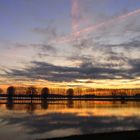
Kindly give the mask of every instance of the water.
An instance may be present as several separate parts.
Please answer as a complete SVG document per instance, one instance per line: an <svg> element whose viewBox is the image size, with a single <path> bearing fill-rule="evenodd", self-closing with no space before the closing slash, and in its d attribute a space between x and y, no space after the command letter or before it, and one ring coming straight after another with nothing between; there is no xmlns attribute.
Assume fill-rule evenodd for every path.
<svg viewBox="0 0 140 140"><path fill-rule="evenodd" d="M37 101L33 101L33 103L29 103L29 101L20 102L18 101L14 102L0 101L0 140L11 140L12 137L15 140L30 140L34 139L47 138L60 137L72 135L78 135L95 133L104 132L118 131L127 130L135 130L140 129L140 102L136 101L131 102L111 101L83 101L61 100L61 101L58 100L54 101L49 101L45 102Z"/></svg>

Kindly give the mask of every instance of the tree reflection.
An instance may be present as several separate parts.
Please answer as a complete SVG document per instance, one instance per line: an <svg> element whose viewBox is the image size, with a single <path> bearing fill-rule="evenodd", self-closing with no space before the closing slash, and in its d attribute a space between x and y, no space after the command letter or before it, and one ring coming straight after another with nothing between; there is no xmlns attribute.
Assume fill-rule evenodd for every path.
<svg viewBox="0 0 140 140"><path fill-rule="evenodd" d="M48 109L48 101L46 100L42 100L41 103L41 108L44 109Z"/></svg>
<svg viewBox="0 0 140 140"><path fill-rule="evenodd" d="M27 104L26 109L27 112L32 114L32 112L33 114L36 109L36 104L32 103L28 103L30 104Z"/></svg>
<svg viewBox="0 0 140 140"><path fill-rule="evenodd" d="M67 101L67 107L69 108L73 108L74 106L73 100L69 99Z"/></svg>
<svg viewBox="0 0 140 140"><path fill-rule="evenodd" d="M9 110L13 110L14 108L14 104L13 99L7 99L6 106L7 109Z"/></svg>

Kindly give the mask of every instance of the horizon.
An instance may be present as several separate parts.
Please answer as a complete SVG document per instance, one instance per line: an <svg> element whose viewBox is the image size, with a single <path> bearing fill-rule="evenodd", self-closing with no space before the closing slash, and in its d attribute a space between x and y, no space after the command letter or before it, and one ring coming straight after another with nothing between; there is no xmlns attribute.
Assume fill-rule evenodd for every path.
<svg viewBox="0 0 140 140"><path fill-rule="evenodd" d="M30 86L22 87L14 86L10 86L6 88L0 88L0 95L9 94L9 88L14 88L14 94L17 95L23 95L23 96L27 94L27 95L31 94L32 90L34 93L34 95L42 95L42 91L43 93L45 88L45 92L47 88L47 94L50 95L54 95L58 96L60 95L65 96L69 94L69 90L72 91L74 97L75 96L84 96L88 95L101 96L101 97L106 96L110 96L115 97L116 95L121 96L129 96L127 97L135 96L139 96L140 94L140 88L131 88L133 89L128 88L116 89L104 88L71 88L62 88L54 87L56 88L50 87L40 87Z"/></svg>

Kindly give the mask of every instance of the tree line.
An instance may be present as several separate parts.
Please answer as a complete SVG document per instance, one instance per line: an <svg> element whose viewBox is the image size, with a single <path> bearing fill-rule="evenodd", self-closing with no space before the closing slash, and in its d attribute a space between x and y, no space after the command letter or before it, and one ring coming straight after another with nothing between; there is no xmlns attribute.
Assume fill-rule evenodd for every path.
<svg viewBox="0 0 140 140"><path fill-rule="evenodd" d="M37 88L33 86L27 87L19 87L9 86L6 91L7 95L9 96L13 96L18 94L19 95L25 95L29 96L40 95L44 98L55 96L64 96L71 97L76 96L83 97L104 96L114 96L112 97L121 96L136 96L134 95L140 96L140 89L101 89L91 88L87 89L81 88L67 88L69 89L63 88L51 88L45 87L41 88ZM0 87L0 94L4 93L4 92Z"/></svg>
<svg viewBox="0 0 140 140"><path fill-rule="evenodd" d="M26 93L24 94L19 94L22 95L26 95L32 97L38 95L38 92L36 87L30 86L32 87L29 87L26 89ZM8 97L12 97L16 95L20 95L18 94L16 94L16 88L13 86L9 86L11 87L8 87L6 92ZM43 98L45 99L48 98L49 94L50 96L50 91L48 87L44 87L43 89L42 87L40 94L39 95ZM72 88L68 88L70 89L67 89L66 93L68 98L72 98L74 95L74 90ZM3 91L4 90L0 89L0 93L3 93Z"/></svg>

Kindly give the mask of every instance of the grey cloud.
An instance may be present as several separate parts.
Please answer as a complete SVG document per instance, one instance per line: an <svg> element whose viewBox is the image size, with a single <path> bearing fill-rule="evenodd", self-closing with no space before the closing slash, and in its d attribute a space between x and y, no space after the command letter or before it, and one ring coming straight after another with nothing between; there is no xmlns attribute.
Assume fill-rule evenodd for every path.
<svg viewBox="0 0 140 140"><path fill-rule="evenodd" d="M126 49L130 49L139 48L140 50L140 42L139 37L131 39L129 42L119 43L120 44L115 43L117 44L112 44L104 45L107 47L119 47L117 48L122 47Z"/></svg>
<svg viewBox="0 0 140 140"><path fill-rule="evenodd" d="M57 52L57 50L53 45L45 43L43 44L44 43L40 44L33 44L32 46L39 48L39 53L38 54L43 56L44 55L49 54L53 55L51 54L56 54Z"/></svg>
<svg viewBox="0 0 140 140"><path fill-rule="evenodd" d="M22 70L11 69L11 71L10 72L6 72L6 75L11 76L20 77L21 79L21 76L32 79L42 79L52 81L56 81L60 82L65 81L74 81L77 79L111 79L126 78L133 79L137 76L140 76L139 68L140 66L139 60L132 60L128 63L133 67L130 69L118 69L101 67L95 66L91 63L83 63L78 67L67 67L57 66L47 63L43 62L39 62L35 61L32 62L33 66Z"/></svg>
<svg viewBox="0 0 140 140"><path fill-rule="evenodd" d="M37 27L33 29L33 32L37 34L42 35L44 36L45 34L45 37L48 37L48 39L51 39L58 36L57 32L55 28L51 26L47 26L49 27L43 28Z"/></svg>
<svg viewBox="0 0 140 140"><path fill-rule="evenodd" d="M135 56L129 55L132 51L137 52L140 48L140 41L138 35L133 37L134 30L130 32L133 32L132 37L128 38L122 42L117 41L117 43L112 42L112 37L109 37L112 35L119 40L118 35L120 39L122 37L120 36L125 34L124 29L122 31L122 27L126 27L124 28L127 29L132 26L132 24L124 24L117 32L117 27L106 28L102 31L98 31L97 35L92 36L87 36L74 41L69 44L69 48L66 50L75 50L73 51L68 51L69 55L65 55L61 46L57 51L57 47L47 43L37 44L32 46L39 47L40 51L39 50L38 55L41 59L46 56L55 56L56 60L59 56L56 54L58 53L62 54L62 57L68 60L72 61L77 60L81 61L81 65L78 67L56 66L50 63L32 61L33 66L25 69L21 70L12 69L11 72L7 72L7 75L12 76L21 76L30 78L35 79L39 78L52 81L72 81L76 79L88 79L86 78L95 79L108 79L127 78L135 78L140 75L139 71L140 67L139 59L134 59ZM35 29L34 31L41 34L48 35L48 38L56 38L57 34L55 29L49 27L45 29ZM132 28L137 30L138 26L134 24ZM132 68L123 68L129 66ZM117 25L120 26L122 25Z"/></svg>
<svg viewBox="0 0 140 140"><path fill-rule="evenodd" d="M140 76L140 59L133 59L135 60L130 60L129 63L132 67L131 72L134 76Z"/></svg>

